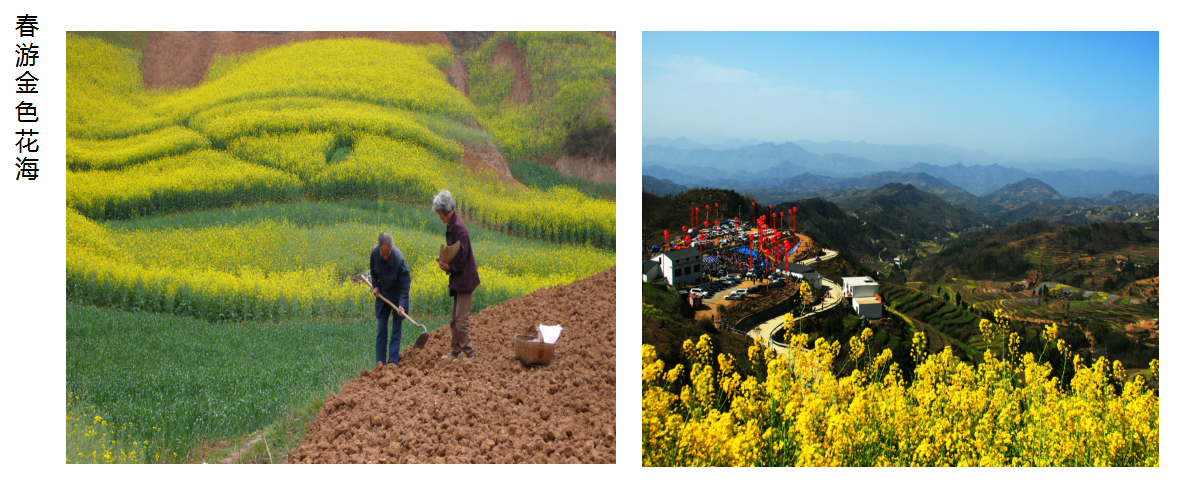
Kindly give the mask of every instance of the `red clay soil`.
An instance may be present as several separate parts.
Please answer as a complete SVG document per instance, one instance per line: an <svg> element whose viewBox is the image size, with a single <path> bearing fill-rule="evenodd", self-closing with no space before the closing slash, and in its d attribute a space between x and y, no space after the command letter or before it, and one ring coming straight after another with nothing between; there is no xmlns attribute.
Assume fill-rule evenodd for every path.
<svg viewBox="0 0 1197 498"><path fill-rule="evenodd" d="M420 45L433 43L449 46L449 41L442 32L362 32L340 31L296 31L277 34L218 31L206 32L177 32L152 32L143 53L141 67L144 85L148 89L164 89L197 85L203 81L214 55L223 55L252 52L263 48L307 40L337 38L372 38L400 43Z"/></svg>
<svg viewBox="0 0 1197 498"><path fill-rule="evenodd" d="M449 82L460 93L465 96L469 97L468 82L468 74L463 62L459 53L454 53L453 65L445 72Z"/></svg>
<svg viewBox="0 0 1197 498"><path fill-rule="evenodd" d="M526 190L527 188L513 177L508 164L501 152L493 145L480 146L470 145L464 145L464 153L461 161L473 175L481 175L488 171L492 171L498 174L499 178L510 185L519 189Z"/></svg>
<svg viewBox="0 0 1197 498"><path fill-rule="evenodd" d="M525 58L514 45L508 42L500 42L491 62L492 68L497 68L503 65L507 65L511 67L514 73L514 82L512 90L508 97L512 102L518 105L525 105L531 101L531 90L527 74L527 68Z"/></svg>
<svg viewBox="0 0 1197 498"><path fill-rule="evenodd" d="M562 154L552 166L555 171L571 177L584 179L599 183L616 183L616 162L614 158L598 159L593 157Z"/></svg>
<svg viewBox="0 0 1197 498"><path fill-rule="evenodd" d="M303 442L288 454L291 463L615 463L616 412L615 403L615 267L570 284L540 290L479 312L469 320L477 359L451 361L438 358L449 350L449 332L446 326L436 330L425 349L404 351L399 366L376 367L346 384L339 395L331 394L313 421ZM528 332L534 324L559 321L564 329L549 366L526 367L514 357L513 335Z"/></svg>

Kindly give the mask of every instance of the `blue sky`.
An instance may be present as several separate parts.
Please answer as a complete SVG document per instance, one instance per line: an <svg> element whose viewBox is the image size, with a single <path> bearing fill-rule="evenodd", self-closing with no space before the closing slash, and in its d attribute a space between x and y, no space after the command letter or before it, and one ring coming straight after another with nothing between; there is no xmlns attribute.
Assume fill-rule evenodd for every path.
<svg viewBox="0 0 1197 498"><path fill-rule="evenodd" d="M806 139L818 142L840 140L887 144L943 144L986 152L1009 160L1099 157L1130 164L1157 165L1159 160L1159 41L1158 32L1020 32L902 33L805 32L793 33L711 32L705 33L649 32L643 33L643 135L647 138L689 137L696 140L751 139L778 142Z"/></svg>

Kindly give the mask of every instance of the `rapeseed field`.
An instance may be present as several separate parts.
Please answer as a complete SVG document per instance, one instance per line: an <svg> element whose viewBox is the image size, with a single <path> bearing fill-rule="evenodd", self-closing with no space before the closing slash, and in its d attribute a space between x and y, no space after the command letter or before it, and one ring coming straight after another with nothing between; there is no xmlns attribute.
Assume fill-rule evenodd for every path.
<svg viewBox="0 0 1197 498"><path fill-rule="evenodd" d="M1075 373L1068 384L1061 383L1064 373L1043 360L1044 352L1018 354L1018 335L1011 333L999 313L996 323L983 319L980 329L992 346L977 366L956 359L950 348L929 355L926 338L917 332L913 340L914 376L905 382L889 349L872 355L869 328L850 339L851 373L837 377L831 366L841 345L817 339L812 348L778 356L758 341L747 350L753 374L742 378L729 354L713 358L709 337L683 344L690 373L681 365L667 371L651 345L642 347L642 464L649 466L1159 466L1159 399L1140 376L1127 380L1120 364L1100 359L1087 367L1055 337L1056 326L1047 326L1043 338L1065 356L1064 368ZM799 333L790 344L806 344L809 338ZM1158 362L1151 363L1150 376L1158 379Z"/></svg>
<svg viewBox="0 0 1197 498"><path fill-rule="evenodd" d="M191 88L148 90L142 86L139 51L121 48L95 38L67 34L67 386L68 463L172 462L193 460L195 446L260 430L292 404L318 399L373 362L373 299L367 287L352 284L351 277L365 270L379 232L391 232L412 273L410 312L432 327L445 323L451 305L446 277L434 261L446 227L429 208L435 193L450 189L469 228L482 282L473 299L474 312L533 291L590 276L614 264L615 205L566 185L525 186L468 170L462 163L469 147L489 147L499 140L475 105L448 83L442 70L452 64L453 52L440 45L411 46L366 39L317 40L215 58L203 83Z"/></svg>

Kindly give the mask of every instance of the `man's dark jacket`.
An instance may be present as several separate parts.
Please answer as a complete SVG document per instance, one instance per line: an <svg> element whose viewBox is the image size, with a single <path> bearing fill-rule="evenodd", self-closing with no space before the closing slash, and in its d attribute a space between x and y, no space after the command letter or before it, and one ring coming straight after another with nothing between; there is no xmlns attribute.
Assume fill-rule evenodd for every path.
<svg viewBox="0 0 1197 498"><path fill-rule="evenodd" d="M402 254L397 248L392 247L389 261L384 261L381 255L379 246L376 245L372 250L370 257L370 275L375 287L379 288L381 294L397 306L403 307L406 313L411 314L409 304L410 274ZM375 298L375 317L381 316L384 311L391 308L383 300Z"/></svg>
<svg viewBox="0 0 1197 498"><path fill-rule="evenodd" d="M451 295L458 293L471 293L480 283L471 242L464 224L454 210L446 226L446 245L450 246L457 242L461 243L460 250L454 259L448 263L450 268L448 285Z"/></svg>

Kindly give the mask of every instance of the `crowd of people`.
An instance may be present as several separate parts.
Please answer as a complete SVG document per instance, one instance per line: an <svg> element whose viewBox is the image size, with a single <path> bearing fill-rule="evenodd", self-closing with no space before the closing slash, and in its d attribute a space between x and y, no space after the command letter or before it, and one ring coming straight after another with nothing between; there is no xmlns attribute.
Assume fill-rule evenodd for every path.
<svg viewBox="0 0 1197 498"><path fill-rule="evenodd" d="M762 257L760 253L742 246L735 246L716 249L708 252L704 258L704 270L706 274L713 276L729 275L731 274L744 276L752 269L757 276L762 276L772 269L772 264Z"/></svg>

